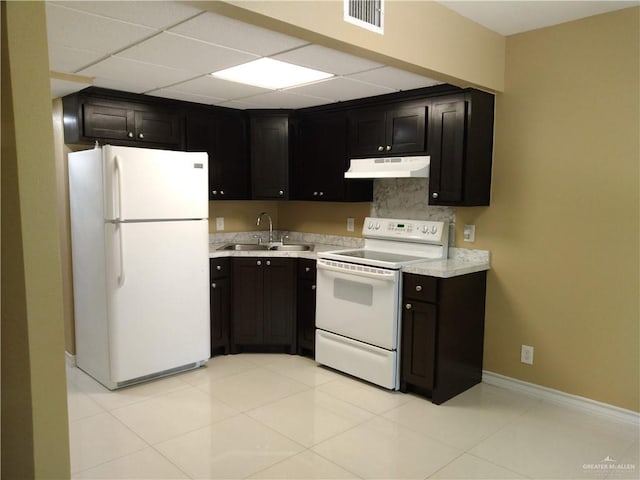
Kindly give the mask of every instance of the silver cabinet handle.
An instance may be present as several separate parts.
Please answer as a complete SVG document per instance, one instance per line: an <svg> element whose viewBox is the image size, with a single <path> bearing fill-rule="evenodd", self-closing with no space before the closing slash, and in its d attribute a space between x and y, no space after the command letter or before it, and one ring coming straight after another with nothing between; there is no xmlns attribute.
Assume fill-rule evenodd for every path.
<svg viewBox="0 0 640 480"><path fill-rule="evenodd" d="M439 196L440 195L436 192L433 192L432 194L432 198L437 199Z"/></svg>
<svg viewBox="0 0 640 480"><path fill-rule="evenodd" d="M323 196L324 194L324 192L319 192L319 196Z"/></svg>
<svg viewBox="0 0 640 480"><path fill-rule="evenodd" d="M213 190L212 193L213 195L217 195L218 193L218 191L217 190Z"/></svg>
<svg viewBox="0 0 640 480"><path fill-rule="evenodd" d="M128 132L127 135L128 138L133 138L134 136L133 132Z"/></svg>
<svg viewBox="0 0 640 480"><path fill-rule="evenodd" d="M268 266L272 265L271 264L271 263L268 259L266 262L267 267Z"/></svg>
<svg viewBox="0 0 640 480"><path fill-rule="evenodd" d="M422 286L418 285L415 288L416 291L418 292L422 291Z"/></svg>
<svg viewBox="0 0 640 480"><path fill-rule="evenodd" d="M212 283L211 286L214 290L217 286L216 283Z"/></svg>
<svg viewBox="0 0 640 480"><path fill-rule="evenodd" d="M138 137L141 139L144 139L144 135L143 133L139 133Z"/></svg>
<svg viewBox="0 0 640 480"><path fill-rule="evenodd" d="M384 148L381 144L379 147L378 145L378 151L382 152L383 150L384 152Z"/></svg>
<svg viewBox="0 0 640 480"><path fill-rule="evenodd" d="M305 272L310 272L310 267L305 267Z"/></svg>
<svg viewBox="0 0 640 480"><path fill-rule="evenodd" d="M387 151L389 151L393 148L389 145L387 145L386 148Z"/></svg>
<svg viewBox="0 0 640 480"><path fill-rule="evenodd" d="M279 194L280 196L284 195L284 191L283 190L279 190Z"/></svg>
<svg viewBox="0 0 640 480"><path fill-rule="evenodd" d="M220 193L222 195L224 195L225 194L223 190L221 190Z"/></svg>
<svg viewBox="0 0 640 480"><path fill-rule="evenodd" d="M261 264L263 263L259 260L255 263L259 266L263 265Z"/></svg>
<svg viewBox="0 0 640 480"><path fill-rule="evenodd" d="M221 265L217 265L216 268L217 271L221 271L222 269Z"/></svg>
<svg viewBox="0 0 640 480"><path fill-rule="evenodd" d="M405 307L408 311L409 310L412 308L412 304L409 303L405 305Z"/></svg>
<svg viewBox="0 0 640 480"><path fill-rule="evenodd" d="M316 290L316 285L312 285L311 288L312 290Z"/></svg>
<svg viewBox="0 0 640 480"><path fill-rule="evenodd" d="M317 196L318 194L317 190L316 192L315 190L313 193L313 196Z"/></svg>

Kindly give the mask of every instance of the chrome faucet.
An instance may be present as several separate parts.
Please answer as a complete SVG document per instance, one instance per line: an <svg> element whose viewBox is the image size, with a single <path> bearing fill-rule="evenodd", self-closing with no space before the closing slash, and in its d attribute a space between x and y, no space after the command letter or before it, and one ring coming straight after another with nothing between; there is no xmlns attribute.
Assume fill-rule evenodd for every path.
<svg viewBox="0 0 640 480"><path fill-rule="evenodd" d="M269 243L273 243L273 225L271 216L266 212L262 212L258 215L256 225L260 227L261 219L265 214L269 221L269 237L268 239Z"/></svg>

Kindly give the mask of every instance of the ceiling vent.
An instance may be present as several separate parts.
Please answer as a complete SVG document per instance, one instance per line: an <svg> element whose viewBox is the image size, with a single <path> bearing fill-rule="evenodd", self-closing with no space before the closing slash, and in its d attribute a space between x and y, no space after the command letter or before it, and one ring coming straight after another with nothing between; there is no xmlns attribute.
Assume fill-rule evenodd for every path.
<svg viewBox="0 0 640 480"><path fill-rule="evenodd" d="M344 20L348 22L378 33L383 34L384 0L344 0Z"/></svg>

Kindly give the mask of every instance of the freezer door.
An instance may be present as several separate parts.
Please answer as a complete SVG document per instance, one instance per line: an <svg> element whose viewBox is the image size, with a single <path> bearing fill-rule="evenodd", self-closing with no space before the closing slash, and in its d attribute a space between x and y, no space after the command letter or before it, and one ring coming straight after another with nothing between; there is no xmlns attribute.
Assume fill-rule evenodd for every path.
<svg viewBox="0 0 640 480"><path fill-rule="evenodd" d="M105 224L105 241L107 256L107 291L110 375L113 383L119 383L208 359L210 355L209 313L208 220L178 221Z"/></svg>
<svg viewBox="0 0 640 480"><path fill-rule="evenodd" d="M160 219L196 219L208 217L208 155L202 152L181 152L106 145L103 149L103 161L105 189L105 219L122 221Z"/></svg>

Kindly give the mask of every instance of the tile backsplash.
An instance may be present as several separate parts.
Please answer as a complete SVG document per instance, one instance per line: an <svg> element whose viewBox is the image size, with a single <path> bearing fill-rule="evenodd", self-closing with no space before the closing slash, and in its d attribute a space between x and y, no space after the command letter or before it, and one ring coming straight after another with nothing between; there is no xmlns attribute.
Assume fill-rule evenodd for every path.
<svg viewBox="0 0 640 480"><path fill-rule="evenodd" d="M374 197L371 206L371 216L383 218L394 218L416 220L448 221L450 225L449 236L449 245L453 246L455 242L455 208L444 206L428 206L428 178L391 178L387 179L374 179Z"/></svg>
<svg viewBox="0 0 640 480"><path fill-rule="evenodd" d="M428 178L390 178L388 179L374 179L374 196L371 211L372 216L384 218L396 218L416 220L427 220L455 222L455 208L443 206L428 206Z"/></svg>

